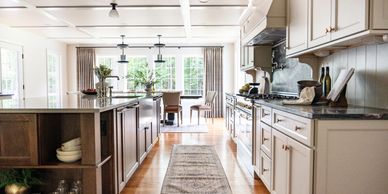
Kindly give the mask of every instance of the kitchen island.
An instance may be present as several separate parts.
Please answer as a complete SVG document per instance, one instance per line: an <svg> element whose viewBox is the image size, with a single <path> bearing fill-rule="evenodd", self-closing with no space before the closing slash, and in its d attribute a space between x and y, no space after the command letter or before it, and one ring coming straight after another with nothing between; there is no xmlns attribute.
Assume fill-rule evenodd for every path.
<svg viewBox="0 0 388 194"><path fill-rule="evenodd" d="M121 94L113 98L98 99L93 96L79 95L67 95L61 97L61 103L51 103L45 98L31 98L22 100L14 99L0 99L0 169L9 168L26 168L37 169L44 183L33 189L33 192L49 193L55 190L59 180L64 179L68 181L81 180L83 193L119 193L158 139L159 134L160 106L161 93L148 96L141 96L133 94ZM69 163L63 163L56 158L56 149L60 147L62 143L77 137L81 138L81 148L82 156L80 161Z"/></svg>

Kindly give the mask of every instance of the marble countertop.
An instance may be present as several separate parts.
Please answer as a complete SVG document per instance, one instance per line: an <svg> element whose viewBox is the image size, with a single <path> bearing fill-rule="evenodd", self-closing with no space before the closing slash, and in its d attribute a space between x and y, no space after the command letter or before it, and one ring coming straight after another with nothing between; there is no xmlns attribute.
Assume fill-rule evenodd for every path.
<svg viewBox="0 0 388 194"><path fill-rule="evenodd" d="M99 99L92 95L72 94L54 98L50 103L47 97L41 97L21 99L0 99L0 113L30 113L53 112L58 112L62 113L68 112L79 113L98 112L102 112L130 104L135 103L144 98L156 98L161 97L161 93L156 93L150 96L145 96L145 94L125 93L114 93L113 96L118 96L115 98L109 98ZM56 103L56 98L60 99L60 103Z"/></svg>
<svg viewBox="0 0 388 194"><path fill-rule="evenodd" d="M331 120L350 120L354 119L367 120L388 120L388 109L382 109L365 107L350 105L347 107L330 107L326 105L310 105L306 106L300 105L302 106L296 105L283 105L281 100L255 100L255 104L256 103L286 112L300 116L312 119Z"/></svg>

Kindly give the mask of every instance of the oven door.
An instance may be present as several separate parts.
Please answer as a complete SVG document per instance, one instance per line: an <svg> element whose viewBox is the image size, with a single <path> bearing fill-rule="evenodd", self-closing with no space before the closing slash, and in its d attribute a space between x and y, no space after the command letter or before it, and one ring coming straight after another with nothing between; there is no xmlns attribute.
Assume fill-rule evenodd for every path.
<svg viewBox="0 0 388 194"><path fill-rule="evenodd" d="M247 149L251 152L252 152L252 134L253 136L252 130L252 115L244 111L239 109L237 112L237 114L235 116L237 117L236 132L237 137Z"/></svg>

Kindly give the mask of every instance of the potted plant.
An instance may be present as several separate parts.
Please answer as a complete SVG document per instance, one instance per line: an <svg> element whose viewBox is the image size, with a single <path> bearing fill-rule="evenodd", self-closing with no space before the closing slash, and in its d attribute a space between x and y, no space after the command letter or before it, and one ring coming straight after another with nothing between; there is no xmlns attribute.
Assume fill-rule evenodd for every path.
<svg viewBox="0 0 388 194"><path fill-rule="evenodd" d="M100 82L96 83L97 92L97 96L100 97L106 97L106 94L108 85L105 81L107 77L111 75L112 69L105 65L102 65L102 64L98 67L94 68L95 75L96 75Z"/></svg>
<svg viewBox="0 0 388 194"><path fill-rule="evenodd" d="M145 90L148 95L151 94L152 90L152 86L153 87L155 83L158 83L158 80L155 78L160 76L155 72L155 71L148 68L148 65L147 65L143 67L135 70L132 74L128 75L127 78L131 77L135 88L139 86L140 85L145 86Z"/></svg>
<svg viewBox="0 0 388 194"><path fill-rule="evenodd" d="M28 193L32 185L37 185L42 183L35 175L33 170L27 169L8 169L4 170L0 170L0 188L6 187L5 188L5 190L6 194L24 194Z"/></svg>

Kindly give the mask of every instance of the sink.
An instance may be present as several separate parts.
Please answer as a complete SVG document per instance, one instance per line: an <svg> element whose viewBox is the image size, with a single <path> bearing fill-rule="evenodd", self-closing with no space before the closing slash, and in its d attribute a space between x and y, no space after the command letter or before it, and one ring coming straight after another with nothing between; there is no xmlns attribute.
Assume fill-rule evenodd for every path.
<svg viewBox="0 0 388 194"><path fill-rule="evenodd" d="M116 96L112 96L112 98L138 98L142 96L132 95L118 95Z"/></svg>

